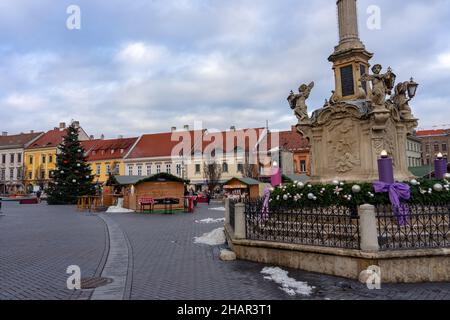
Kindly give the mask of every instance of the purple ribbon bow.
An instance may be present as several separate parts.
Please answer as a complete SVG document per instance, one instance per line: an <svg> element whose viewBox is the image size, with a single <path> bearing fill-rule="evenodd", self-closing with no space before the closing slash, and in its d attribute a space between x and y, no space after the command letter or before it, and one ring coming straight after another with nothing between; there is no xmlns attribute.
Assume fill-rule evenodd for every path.
<svg viewBox="0 0 450 320"><path fill-rule="evenodd" d="M406 184L402 183L395 183L391 184L380 181L377 181L372 184L376 193L383 193L388 192L391 204L393 208L393 212L397 219L399 225L403 226L408 224L410 214L409 207L401 203L401 200L410 200L411 196L410 186Z"/></svg>
<svg viewBox="0 0 450 320"><path fill-rule="evenodd" d="M261 214L262 214L263 219L268 219L269 213L269 203L271 192L269 187L266 187L264 191L264 199L263 206Z"/></svg>

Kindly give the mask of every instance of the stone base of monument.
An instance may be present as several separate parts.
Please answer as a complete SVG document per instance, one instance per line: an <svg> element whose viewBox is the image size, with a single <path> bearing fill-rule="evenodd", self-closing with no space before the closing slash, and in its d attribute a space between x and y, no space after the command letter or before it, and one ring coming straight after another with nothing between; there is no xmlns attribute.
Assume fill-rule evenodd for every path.
<svg viewBox="0 0 450 320"><path fill-rule="evenodd" d="M342 249L262 241L235 239L233 229L228 225L225 230L229 245L236 254L238 259L293 268L330 275L360 280L360 275L373 266L379 266L381 283L409 283L432 282L445 282L450 281L450 249L432 249L404 250L384 252L365 252L360 250Z"/></svg>

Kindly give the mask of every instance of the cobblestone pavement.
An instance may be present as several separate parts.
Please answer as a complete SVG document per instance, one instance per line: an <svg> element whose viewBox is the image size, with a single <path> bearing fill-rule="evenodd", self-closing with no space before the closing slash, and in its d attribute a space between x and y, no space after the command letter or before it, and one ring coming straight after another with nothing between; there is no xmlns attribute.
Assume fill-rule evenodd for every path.
<svg viewBox="0 0 450 320"><path fill-rule="evenodd" d="M224 211L211 210L205 205L200 205L195 214L160 215L108 213L109 218L120 227L127 239L130 259L127 282L131 280L131 299L204 299L223 300L269 299L280 300L305 299L343 299L347 300L370 299L450 299L450 283L383 285L381 290L369 290L358 282L335 277L288 269L290 277L315 287L311 296L290 296L280 289L278 284L264 279L261 271L266 265L244 261L223 262L218 258L221 246L211 246L194 243L194 238L221 226L221 223L199 224L195 220L223 217ZM67 276L64 271L68 265L75 264L80 265L84 276L100 275L108 254L108 234L105 223L99 217L77 213L73 207L51 207L44 205L29 207L9 203L3 206L6 216L0 217L0 299L89 299L90 292L71 294L65 287ZM223 206L218 203L212 203L210 208Z"/></svg>
<svg viewBox="0 0 450 320"><path fill-rule="evenodd" d="M14 202L3 202L3 214L0 218L0 299L76 299L87 298L86 292L74 292L67 289L66 282L69 276L66 272L68 265L79 265L82 277L90 277L101 272L102 260L107 252L107 234L104 222L97 217L82 213L78 213L73 206L49 206L45 204L35 205L20 205Z"/></svg>
<svg viewBox="0 0 450 320"><path fill-rule="evenodd" d="M133 262L134 263L131 299L212 299L216 300L227 299L237 300L246 299L286 299L352 299L450 299L450 283L383 285L381 290L371 290L357 281L296 270L286 269L291 277L315 287L313 294L309 297L297 296L291 297L279 288L277 284L264 278L261 271L266 265L244 261L223 262L218 258L221 246L215 247L194 243L194 238L221 226L221 224L199 224L194 221L209 218L219 218L224 216L224 212L210 209L205 205L200 205L195 214L159 215L114 214L110 216L121 225L128 237L132 248ZM222 205L211 203L211 209Z"/></svg>

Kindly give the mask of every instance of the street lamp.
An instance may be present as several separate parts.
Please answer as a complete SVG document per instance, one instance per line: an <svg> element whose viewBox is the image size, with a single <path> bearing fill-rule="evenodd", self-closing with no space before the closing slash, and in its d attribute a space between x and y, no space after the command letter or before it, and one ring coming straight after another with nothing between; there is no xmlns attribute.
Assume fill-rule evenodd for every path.
<svg viewBox="0 0 450 320"><path fill-rule="evenodd" d="M408 83L407 81L407 89L409 98L411 99L415 97L417 89L419 85L419 84L416 83L412 77Z"/></svg>

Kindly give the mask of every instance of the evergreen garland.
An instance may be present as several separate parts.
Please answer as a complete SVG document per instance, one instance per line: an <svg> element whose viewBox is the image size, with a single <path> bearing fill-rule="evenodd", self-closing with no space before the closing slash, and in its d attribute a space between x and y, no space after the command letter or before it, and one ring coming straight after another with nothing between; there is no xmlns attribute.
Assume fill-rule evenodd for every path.
<svg viewBox="0 0 450 320"><path fill-rule="evenodd" d="M353 207L365 204L390 204L389 193L375 193L372 183L359 183L339 182L337 181L332 184L314 184L292 183L275 188L271 195L270 202L270 206L275 207L279 206L289 208L294 208L300 206L312 207L317 206L349 206ZM411 189L411 199L405 203L426 205L445 204L450 204L450 183L448 179L440 180L413 180L405 183L409 185Z"/></svg>
<svg viewBox="0 0 450 320"><path fill-rule="evenodd" d="M57 156L56 170L53 172L52 179L47 190L48 197L47 202L51 205L76 204L77 197L87 195L95 195L96 191L93 181L93 176L89 165L86 160L84 147L83 149L78 138L79 130L73 123L67 129L67 133L59 147L59 152Z"/></svg>

